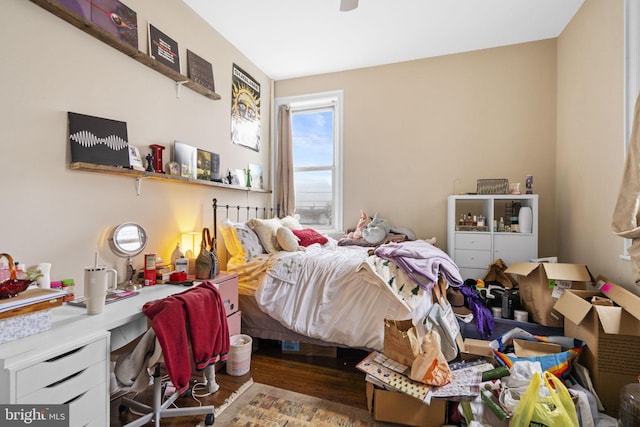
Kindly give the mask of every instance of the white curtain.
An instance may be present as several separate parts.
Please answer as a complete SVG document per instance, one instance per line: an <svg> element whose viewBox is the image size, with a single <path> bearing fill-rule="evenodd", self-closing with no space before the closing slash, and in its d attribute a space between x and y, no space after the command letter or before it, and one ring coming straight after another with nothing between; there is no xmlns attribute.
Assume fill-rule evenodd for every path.
<svg viewBox="0 0 640 427"><path fill-rule="evenodd" d="M280 216L295 215L295 190L294 185L293 144L291 117L291 112L288 105L280 105L278 113L278 146L276 164L276 201Z"/></svg>

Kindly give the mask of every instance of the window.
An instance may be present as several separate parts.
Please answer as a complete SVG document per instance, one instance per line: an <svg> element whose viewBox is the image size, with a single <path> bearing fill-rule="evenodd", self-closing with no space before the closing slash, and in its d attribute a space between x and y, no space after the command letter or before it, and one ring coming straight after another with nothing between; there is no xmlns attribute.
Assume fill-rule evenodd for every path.
<svg viewBox="0 0 640 427"><path fill-rule="evenodd" d="M300 224L327 231L342 231L342 143L342 91L276 99L276 112L281 104L289 105L292 118L293 153L296 206L296 212L300 217Z"/></svg>

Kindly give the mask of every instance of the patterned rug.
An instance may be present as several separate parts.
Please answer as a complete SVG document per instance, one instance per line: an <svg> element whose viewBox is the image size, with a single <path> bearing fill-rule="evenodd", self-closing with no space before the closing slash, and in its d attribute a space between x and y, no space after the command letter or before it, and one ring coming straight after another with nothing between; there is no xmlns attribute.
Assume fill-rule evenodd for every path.
<svg viewBox="0 0 640 427"><path fill-rule="evenodd" d="M258 383L249 381L224 404L216 408L215 425L220 426L268 427L275 426L299 427L314 426L337 426L350 427L373 426L386 426L390 424L374 422L366 410L352 407Z"/></svg>

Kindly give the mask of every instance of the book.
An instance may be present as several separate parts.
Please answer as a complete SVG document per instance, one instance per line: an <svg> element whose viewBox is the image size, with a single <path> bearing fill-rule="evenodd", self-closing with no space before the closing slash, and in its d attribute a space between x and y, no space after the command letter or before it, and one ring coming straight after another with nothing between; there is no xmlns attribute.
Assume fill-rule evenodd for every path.
<svg viewBox="0 0 640 427"><path fill-rule="evenodd" d="M132 297L140 293L136 291L116 291L106 294L105 299L105 304L108 304ZM80 307L86 307L86 302L85 304L86 298L83 296L78 297L72 301L69 301L67 304Z"/></svg>

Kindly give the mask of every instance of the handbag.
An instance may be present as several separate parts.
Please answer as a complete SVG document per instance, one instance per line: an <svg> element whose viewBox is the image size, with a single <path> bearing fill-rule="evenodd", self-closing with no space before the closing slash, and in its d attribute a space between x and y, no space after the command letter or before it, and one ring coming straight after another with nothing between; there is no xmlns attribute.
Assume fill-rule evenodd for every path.
<svg viewBox="0 0 640 427"><path fill-rule="evenodd" d="M215 246L215 242L211 239L209 229L205 227L202 232L202 238L200 252L196 260L196 279L206 280L215 278L219 272L219 266Z"/></svg>
<svg viewBox="0 0 640 427"><path fill-rule="evenodd" d="M420 342L417 331L411 319L403 320L395 320L385 317L384 322L384 332L383 353L388 357L406 366L411 366L416 357L421 353Z"/></svg>
<svg viewBox="0 0 640 427"><path fill-rule="evenodd" d="M525 427L530 426L565 427L579 427L576 408L566 387L557 377L546 370L542 375L538 372L534 373L530 384L518 403L510 420L509 426ZM544 395L540 394L540 389L546 389Z"/></svg>
<svg viewBox="0 0 640 427"><path fill-rule="evenodd" d="M423 324L427 331L435 330L440 336L441 351L447 361L450 361L456 358L458 354L458 338L460 334L460 327L454 312L446 297L446 283L443 277L440 276L437 283L434 284L432 292L433 305L423 320Z"/></svg>

